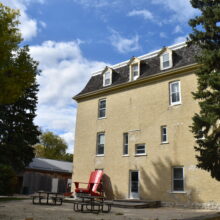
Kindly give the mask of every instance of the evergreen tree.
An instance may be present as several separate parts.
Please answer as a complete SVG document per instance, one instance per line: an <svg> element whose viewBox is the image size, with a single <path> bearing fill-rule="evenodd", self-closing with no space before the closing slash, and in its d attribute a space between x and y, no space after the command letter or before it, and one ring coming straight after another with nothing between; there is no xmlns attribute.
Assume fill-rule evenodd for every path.
<svg viewBox="0 0 220 220"><path fill-rule="evenodd" d="M3 170L10 170L19 171L29 164L34 156L34 154L32 146L38 142L38 137L40 133L33 122L36 110L38 86L36 82L36 76L39 72L38 68L38 63L31 58L29 54L29 50L27 46L20 48L19 45L22 40L21 35L17 27L19 23L17 19L19 15L18 11L9 8L0 3L0 168ZM4 175L0 171L0 180ZM2 186L2 182L0 182L0 189Z"/></svg>
<svg viewBox="0 0 220 220"><path fill-rule="evenodd" d="M197 158L198 164L196 165L200 168L210 172L211 176L220 182L220 0L191 0L192 6L201 12L199 15L189 21L189 24L192 28L192 32L189 36L188 45L196 45L201 49L196 58L198 63L201 64L199 69L196 74L198 78L198 86L197 90L193 95L196 100L198 100L200 108L200 112L193 117L192 131L196 139L197 146L195 146L195 149L198 153Z"/></svg>
<svg viewBox="0 0 220 220"><path fill-rule="evenodd" d="M34 150L32 146L38 142L38 137L40 133L37 126L34 125L33 121L36 115L35 112L36 111L37 99L38 86L35 81L30 87L25 90L25 91L19 98L15 103L11 104L0 105L0 164L5 164L10 166L16 171L22 170L25 166L29 164L34 156ZM26 71L36 76L39 72L37 68L38 64L32 59L28 53L28 47L25 47L19 50L18 57L19 62L22 62L25 67L26 65Z"/></svg>

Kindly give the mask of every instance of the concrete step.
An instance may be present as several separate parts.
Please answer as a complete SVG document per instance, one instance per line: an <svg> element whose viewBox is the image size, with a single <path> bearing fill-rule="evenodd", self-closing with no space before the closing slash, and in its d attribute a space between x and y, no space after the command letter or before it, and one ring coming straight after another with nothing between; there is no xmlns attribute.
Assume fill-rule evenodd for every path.
<svg viewBox="0 0 220 220"><path fill-rule="evenodd" d="M141 208L156 208L161 207L161 203L160 201L156 201L140 200L114 200L112 201L112 205L113 207L124 208L136 208L134 209Z"/></svg>

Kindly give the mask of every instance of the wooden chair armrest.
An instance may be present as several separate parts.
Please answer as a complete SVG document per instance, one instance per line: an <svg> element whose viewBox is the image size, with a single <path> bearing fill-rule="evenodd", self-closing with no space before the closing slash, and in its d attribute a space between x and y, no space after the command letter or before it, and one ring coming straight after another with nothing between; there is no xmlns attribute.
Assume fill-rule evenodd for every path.
<svg viewBox="0 0 220 220"><path fill-rule="evenodd" d="M90 184L87 182L88 183L84 182L75 182L73 183L76 183L80 184L78 183L85 184Z"/></svg>

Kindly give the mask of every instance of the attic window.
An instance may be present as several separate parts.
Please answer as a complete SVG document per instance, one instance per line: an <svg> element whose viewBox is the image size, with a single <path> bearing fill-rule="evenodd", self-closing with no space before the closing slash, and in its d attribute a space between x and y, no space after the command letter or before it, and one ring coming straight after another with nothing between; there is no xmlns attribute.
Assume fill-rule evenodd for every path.
<svg viewBox="0 0 220 220"><path fill-rule="evenodd" d="M134 64L131 66L132 74L132 79L135 80L139 77L139 71L138 64Z"/></svg>
<svg viewBox="0 0 220 220"><path fill-rule="evenodd" d="M104 72L103 77L103 86L107 86L112 84L112 72L110 68L109 68Z"/></svg>
<svg viewBox="0 0 220 220"><path fill-rule="evenodd" d="M163 64L161 65L163 65L163 69L171 67L170 66L170 64L169 53L166 53L162 55Z"/></svg>
<svg viewBox="0 0 220 220"><path fill-rule="evenodd" d="M164 50L166 51L162 53L160 57L160 66L161 70L164 70L172 67L173 66L172 55L172 51L168 49L166 50Z"/></svg>

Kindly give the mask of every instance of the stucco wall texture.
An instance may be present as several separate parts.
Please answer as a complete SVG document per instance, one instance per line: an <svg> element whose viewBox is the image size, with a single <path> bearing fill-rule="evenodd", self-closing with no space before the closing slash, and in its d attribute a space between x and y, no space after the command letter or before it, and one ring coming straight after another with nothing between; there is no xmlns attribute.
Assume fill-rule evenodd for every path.
<svg viewBox="0 0 220 220"><path fill-rule="evenodd" d="M162 78L156 81L147 82L135 87L129 88L116 92L94 97L78 103L78 106L75 141L73 181L78 181L87 182L91 171L95 169L103 169L106 176L106 195L111 198L122 198L126 199L130 197L130 193L129 174L131 170L139 170L139 198L149 200L159 200L166 203L177 204L200 204L213 202L220 205L220 183L212 178L209 173L197 168L194 148L195 142L193 135L190 130L194 113L199 111L198 103L193 98L191 92L196 90L197 80L195 74L191 72ZM178 193L172 192L172 167L177 166L184 166L184 192ZM181 94L182 104L171 106L169 100L169 83L179 80L181 85ZM105 132L105 141L104 156L96 156L97 132ZM106 118L102 119L98 119L98 101L102 98L106 98ZM123 133L128 132L129 138L129 156L123 156ZM160 129L162 125L166 125L168 130L168 144L161 144L161 131ZM135 144L142 144L146 144L146 155L142 156L135 155Z"/></svg>

